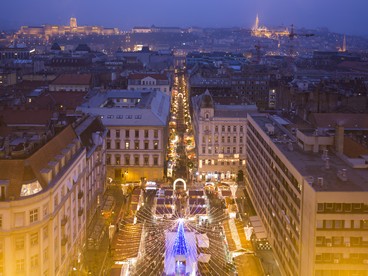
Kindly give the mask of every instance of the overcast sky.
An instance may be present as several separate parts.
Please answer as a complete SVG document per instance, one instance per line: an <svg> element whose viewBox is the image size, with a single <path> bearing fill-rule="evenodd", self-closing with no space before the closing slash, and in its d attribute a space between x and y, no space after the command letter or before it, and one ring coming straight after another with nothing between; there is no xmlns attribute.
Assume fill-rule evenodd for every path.
<svg viewBox="0 0 368 276"><path fill-rule="evenodd" d="M267 26L288 26L293 24L298 28L304 27L309 28L326 27L333 31L343 33L368 35L368 0L352 0L348 1L334 0L3 0L1 4L0 19L0 29L25 25L58 24L69 24L69 17L77 17L78 25L99 25L107 27L117 27L123 29L129 29L134 26L149 26L153 24L157 26L173 26L186 27L190 26L209 27L228 27L233 26L250 28L253 24L256 14L259 14L261 24Z"/></svg>

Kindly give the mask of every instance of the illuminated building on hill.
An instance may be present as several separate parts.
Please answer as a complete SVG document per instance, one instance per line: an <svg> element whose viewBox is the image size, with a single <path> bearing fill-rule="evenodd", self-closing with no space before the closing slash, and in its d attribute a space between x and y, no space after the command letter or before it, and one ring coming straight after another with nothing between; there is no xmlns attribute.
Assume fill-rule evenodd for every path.
<svg viewBox="0 0 368 276"><path fill-rule="evenodd" d="M267 27L259 25L259 19L258 14L256 18L255 24L252 29L252 36L261 37L271 38L275 38L281 36L289 36L290 34L289 30L287 28L283 30L271 30L267 29Z"/></svg>
<svg viewBox="0 0 368 276"><path fill-rule="evenodd" d="M70 24L65 26L59 25L53 25L31 26L22 26L17 33L18 36L30 36L49 37L61 35L116 35L121 32L116 28L106 28L99 26L77 26L77 19L73 17L70 20Z"/></svg>

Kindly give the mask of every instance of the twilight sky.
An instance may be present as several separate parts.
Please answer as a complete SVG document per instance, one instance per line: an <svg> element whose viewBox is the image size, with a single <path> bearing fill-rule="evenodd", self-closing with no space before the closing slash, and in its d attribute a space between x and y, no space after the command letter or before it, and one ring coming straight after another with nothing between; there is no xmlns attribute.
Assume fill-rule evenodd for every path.
<svg viewBox="0 0 368 276"><path fill-rule="evenodd" d="M1 5L0 18L0 29L25 25L58 24L68 24L70 16L77 17L78 25L99 25L107 27L117 27L121 29L129 29L134 26L149 26L153 24L157 26L173 26L186 27L190 26L211 27L251 27L258 12L262 26L288 26L293 24L298 28L304 27L309 28L326 27L333 31L350 34L368 35L368 0L352 0L348 1L338 0L4 0Z"/></svg>

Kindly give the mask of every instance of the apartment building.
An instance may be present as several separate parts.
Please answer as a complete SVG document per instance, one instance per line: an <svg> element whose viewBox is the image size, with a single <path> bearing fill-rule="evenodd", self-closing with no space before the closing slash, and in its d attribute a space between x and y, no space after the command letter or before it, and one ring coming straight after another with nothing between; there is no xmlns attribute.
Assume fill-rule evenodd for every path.
<svg viewBox="0 0 368 276"><path fill-rule="evenodd" d="M2 121L0 147L0 275L66 275L72 271L73 267L80 269L83 258L83 249L86 242L86 228L88 220L96 210L97 198L104 190L104 167L102 161L104 154L104 128L98 118L84 117L77 120L72 124L66 125L65 120L48 110L5 110L1 111ZM93 178L93 184L88 178Z"/></svg>
<svg viewBox="0 0 368 276"><path fill-rule="evenodd" d="M330 116L328 123L321 123L322 116L315 121L319 123L317 129L294 129L294 135L287 130L287 122L281 118L265 115L248 116L246 147L247 160L246 167L246 188L253 204L265 227L269 239L283 275L368 275L368 179L367 150L356 141L362 141L368 129L363 120L343 114L345 119L340 121L338 115ZM354 138L353 127L356 131L357 139ZM357 116L367 116L362 113Z"/></svg>
<svg viewBox="0 0 368 276"><path fill-rule="evenodd" d="M128 77L128 90L148 90L159 91L163 92L168 95L171 95L170 83L168 78L166 75L162 74L136 73L134 74L130 74Z"/></svg>
<svg viewBox="0 0 368 276"><path fill-rule="evenodd" d="M196 143L196 152L198 160L198 166L199 180L211 180L215 181L225 179L236 179L239 170L244 168L246 156L245 150L247 113L256 113L256 106L250 105L216 105L208 90L204 94L192 98L193 116L193 121Z"/></svg>
<svg viewBox="0 0 368 276"><path fill-rule="evenodd" d="M79 107L79 111L89 114L99 115L104 125L108 129L106 145L106 153L107 177L120 183L125 182L139 181L143 178L147 178L147 180L162 180L164 173L168 135L167 131L170 107L170 97L161 91L140 91L118 90L111 90L109 91L97 94Z"/></svg>

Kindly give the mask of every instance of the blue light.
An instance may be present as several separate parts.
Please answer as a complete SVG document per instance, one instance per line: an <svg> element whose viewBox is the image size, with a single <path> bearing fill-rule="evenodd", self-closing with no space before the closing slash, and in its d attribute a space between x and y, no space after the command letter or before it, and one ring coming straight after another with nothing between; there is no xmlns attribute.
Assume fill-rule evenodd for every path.
<svg viewBox="0 0 368 276"><path fill-rule="evenodd" d="M173 252L174 250L175 255L186 255L188 251L187 245L184 232L183 220L179 220L179 222L177 234L176 239L174 245Z"/></svg>

